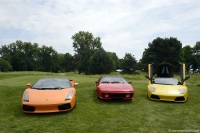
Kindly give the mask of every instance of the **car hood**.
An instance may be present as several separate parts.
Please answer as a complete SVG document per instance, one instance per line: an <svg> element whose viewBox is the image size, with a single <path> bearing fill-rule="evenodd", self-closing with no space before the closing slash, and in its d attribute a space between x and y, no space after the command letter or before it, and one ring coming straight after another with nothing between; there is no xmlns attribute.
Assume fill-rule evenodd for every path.
<svg viewBox="0 0 200 133"><path fill-rule="evenodd" d="M163 85L155 84L153 85L149 85L149 88L152 87L156 88L155 92L153 93L158 94L173 94L171 95L176 94L180 94L179 90L177 89L185 88L183 89L187 90L187 87L182 85Z"/></svg>
<svg viewBox="0 0 200 133"><path fill-rule="evenodd" d="M52 90L44 90L30 89L26 89L27 93L28 91L29 102L37 103L52 102L52 103L55 102L64 101L66 97L70 90L73 90L73 88L66 88L68 89Z"/></svg>
<svg viewBox="0 0 200 133"><path fill-rule="evenodd" d="M103 83L105 84L101 84L97 87L103 91L119 91L117 92L126 91L134 91L132 86L130 84L126 84L114 83L107 83L109 84Z"/></svg>

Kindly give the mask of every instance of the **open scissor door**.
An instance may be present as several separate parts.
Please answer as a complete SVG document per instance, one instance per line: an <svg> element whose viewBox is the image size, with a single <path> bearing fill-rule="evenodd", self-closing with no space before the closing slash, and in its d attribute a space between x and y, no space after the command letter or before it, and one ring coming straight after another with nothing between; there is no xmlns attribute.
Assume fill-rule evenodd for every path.
<svg viewBox="0 0 200 133"><path fill-rule="evenodd" d="M191 77L189 76L186 77L185 74L186 70L185 69L185 64L183 63L179 63L180 65L180 73L181 83L182 85L186 85L185 81L189 79Z"/></svg>
<svg viewBox="0 0 200 133"><path fill-rule="evenodd" d="M153 62L152 64L148 64L148 74L149 80L149 84L152 84L153 80Z"/></svg>

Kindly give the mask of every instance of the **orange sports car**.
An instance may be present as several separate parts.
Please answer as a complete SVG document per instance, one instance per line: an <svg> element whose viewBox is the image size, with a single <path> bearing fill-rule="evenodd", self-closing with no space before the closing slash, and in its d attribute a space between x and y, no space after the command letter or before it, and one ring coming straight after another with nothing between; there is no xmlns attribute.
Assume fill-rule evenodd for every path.
<svg viewBox="0 0 200 133"><path fill-rule="evenodd" d="M76 106L76 91L74 87L77 85L78 85L78 83L74 83L74 81L66 78L42 78L44 79L39 79L37 82L32 85L29 83L27 84L28 88L24 91L22 99L22 108L23 112L28 113L44 113L57 112L61 112L68 111L72 109Z"/></svg>

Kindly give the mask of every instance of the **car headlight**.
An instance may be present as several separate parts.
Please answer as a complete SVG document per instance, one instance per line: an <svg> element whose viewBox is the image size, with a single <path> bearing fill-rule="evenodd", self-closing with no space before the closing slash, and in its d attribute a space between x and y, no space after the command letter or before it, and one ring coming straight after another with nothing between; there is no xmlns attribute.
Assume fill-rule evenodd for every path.
<svg viewBox="0 0 200 133"><path fill-rule="evenodd" d="M73 95L73 91L74 92L72 89L71 92L70 90L68 94L65 99L66 100L71 100Z"/></svg>
<svg viewBox="0 0 200 133"><path fill-rule="evenodd" d="M156 88L154 87L150 87L150 91L153 92L155 92Z"/></svg>
<svg viewBox="0 0 200 133"><path fill-rule="evenodd" d="M25 102L29 102L29 98L28 93L29 92L25 91L23 97L23 101Z"/></svg>
<svg viewBox="0 0 200 133"><path fill-rule="evenodd" d="M127 99L128 98L132 96L130 94L126 94Z"/></svg>
<svg viewBox="0 0 200 133"><path fill-rule="evenodd" d="M183 88L182 88L178 89L178 90L180 94L184 94L185 93L185 89Z"/></svg>
<svg viewBox="0 0 200 133"><path fill-rule="evenodd" d="M105 94L105 97L109 97L109 94Z"/></svg>

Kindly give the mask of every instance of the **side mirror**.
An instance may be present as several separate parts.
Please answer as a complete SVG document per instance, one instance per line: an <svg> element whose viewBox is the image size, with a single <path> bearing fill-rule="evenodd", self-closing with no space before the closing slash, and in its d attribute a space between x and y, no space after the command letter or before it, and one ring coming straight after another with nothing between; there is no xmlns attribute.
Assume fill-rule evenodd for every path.
<svg viewBox="0 0 200 133"><path fill-rule="evenodd" d="M70 81L72 85L72 87L74 87L78 85L80 83L75 83L74 80L70 79Z"/></svg>
<svg viewBox="0 0 200 133"><path fill-rule="evenodd" d="M74 86L76 86L80 83L74 83Z"/></svg>
<svg viewBox="0 0 200 133"><path fill-rule="evenodd" d="M151 81L152 80L148 77L150 76L145 75L145 79L146 78Z"/></svg>
<svg viewBox="0 0 200 133"><path fill-rule="evenodd" d="M31 88L33 86L31 85L33 84L29 83L26 85Z"/></svg>
<svg viewBox="0 0 200 133"><path fill-rule="evenodd" d="M127 82L130 84L133 82L131 81Z"/></svg>
<svg viewBox="0 0 200 133"><path fill-rule="evenodd" d="M185 81L189 79L190 77L191 76L186 76L184 80Z"/></svg>
<svg viewBox="0 0 200 133"><path fill-rule="evenodd" d="M153 83L153 79L149 78L149 76L145 75L146 78L152 83Z"/></svg>

